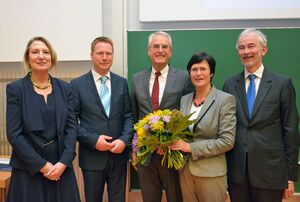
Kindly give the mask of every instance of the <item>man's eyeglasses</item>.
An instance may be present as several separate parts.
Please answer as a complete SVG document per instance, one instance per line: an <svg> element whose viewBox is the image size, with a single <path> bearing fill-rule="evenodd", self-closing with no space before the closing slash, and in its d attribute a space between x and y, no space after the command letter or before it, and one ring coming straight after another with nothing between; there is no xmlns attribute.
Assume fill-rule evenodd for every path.
<svg viewBox="0 0 300 202"><path fill-rule="evenodd" d="M171 47L169 45L165 45L155 44L153 45L150 46L150 47L157 50L161 48L161 49L166 50Z"/></svg>

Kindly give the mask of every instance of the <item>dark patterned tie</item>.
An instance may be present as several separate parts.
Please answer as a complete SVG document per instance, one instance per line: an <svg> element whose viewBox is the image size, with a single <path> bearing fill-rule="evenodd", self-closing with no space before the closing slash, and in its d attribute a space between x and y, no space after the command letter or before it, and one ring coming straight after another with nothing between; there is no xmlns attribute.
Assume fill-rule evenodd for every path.
<svg viewBox="0 0 300 202"><path fill-rule="evenodd" d="M159 84L158 77L162 74L159 72L155 72L155 80L153 86L151 100L152 100L152 104L154 111L159 109Z"/></svg>
<svg viewBox="0 0 300 202"><path fill-rule="evenodd" d="M249 117L251 118L254 105L256 92L255 89L255 84L254 79L255 81L256 76L252 74L251 73L248 77L250 81L247 92L247 96L248 108Z"/></svg>

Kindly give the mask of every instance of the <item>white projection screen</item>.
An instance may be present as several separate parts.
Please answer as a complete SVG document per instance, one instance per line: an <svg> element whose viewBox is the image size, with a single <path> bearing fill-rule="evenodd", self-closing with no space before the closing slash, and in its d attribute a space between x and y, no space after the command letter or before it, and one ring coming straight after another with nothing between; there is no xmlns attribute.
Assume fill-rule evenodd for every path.
<svg viewBox="0 0 300 202"><path fill-rule="evenodd" d="M254 0L250 1L232 0L184 0L139 0L139 16L141 22L186 21L217 20L227 20L258 19L291 19L300 18L300 0Z"/></svg>
<svg viewBox="0 0 300 202"><path fill-rule="evenodd" d="M63 61L90 60L90 44L93 39L102 34L102 0L15 0L0 0L0 62L10 62L21 61L24 53L25 47L30 38L37 36L44 36L51 42L58 54L58 60Z"/></svg>

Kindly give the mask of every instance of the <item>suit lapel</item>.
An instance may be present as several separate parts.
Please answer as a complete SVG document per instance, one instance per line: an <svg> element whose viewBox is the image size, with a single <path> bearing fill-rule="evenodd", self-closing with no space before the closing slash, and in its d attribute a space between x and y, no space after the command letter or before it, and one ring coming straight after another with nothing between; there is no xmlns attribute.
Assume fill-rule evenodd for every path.
<svg viewBox="0 0 300 202"><path fill-rule="evenodd" d="M176 77L175 74L176 76L176 70L170 67L169 68L168 74L165 87L164 91L160 104L160 108L164 108L164 106L166 103L169 95L169 91L173 88Z"/></svg>
<svg viewBox="0 0 300 202"><path fill-rule="evenodd" d="M182 106L187 106L183 108L183 114L187 115L190 114L191 108L193 101L193 97L194 93L191 93L187 95L187 99L184 101L187 103L182 103Z"/></svg>
<svg viewBox="0 0 300 202"><path fill-rule="evenodd" d="M255 97L254 109L253 107L252 118L253 118L261 105L268 94L271 88L271 83L272 79L270 78L267 70L265 68L264 70L259 87L256 98Z"/></svg>
<svg viewBox="0 0 300 202"><path fill-rule="evenodd" d="M68 99L66 97L65 99L64 89L62 89L62 87L55 78L52 78L53 92L55 102L56 116L56 122L57 130L61 132L57 134L61 134L63 130L63 125L62 127L63 120L65 120L67 115L66 113L62 113L66 111L66 108L68 111L68 103L67 103L64 101Z"/></svg>
<svg viewBox="0 0 300 202"><path fill-rule="evenodd" d="M197 120L195 124L194 123L193 131L194 131L197 124L199 123L206 113L210 108L215 101L216 93L216 89L213 85L207 97L197 118Z"/></svg>
<svg viewBox="0 0 300 202"><path fill-rule="evenodd" d="M142 86L144 96L145 96L148 103L148 106L151 106L149 111L153 111L152 100L151 102L151 97L149 89L150 78L151 74L151 69L152 68L148 69L145 71L144 72L144 82L140 83L144 86Z"/></svg>
<svg viewBox="0 0 300 202"><path fill-rule="evenodd" d="M95 100L95 104L96 102L97 104L104 114L105 114L105 111L100 98L98 92L98 91L95 84L93 76L91 71L87 74L86 79L87 86L93 96ZM92 101L91 103L93 103Z"/></svg>
<svg viewBox="0 0 300 202"><path fill-rule="evenodd" d="M244 109L245 116L249 118L248 111L248 107L246 98L245 81L244 77L244 73L243 71L240 75L240 76L236 81L235 88L237 92L238 98L240 101L242 105L243 111Z"/></svg>
<svg viewBox="0 0 300 202"><path fill-rule="evenodd" d="M34 89L33 88L32 84L29 77L29 74L27 74L23 81L24 91L23 90L24 104L23 109L24 117L26 117L24 120L24 122L28 122L23 125L27 125L29 131L40 131L44 130L44 127L42 121L42 117L40 111L40 107L36 107L40 105L39 104L37 101Z"/></svg>
<svg viewBox="0 0 300 202"><path fill-rule="evenodd" d="M61 125L62 113L64 108L67 107L64 102L63 99L61 99L63 95L62 94L61 90L56 80L52 78L51 77L52 83L52 85L53 89L52 89L54 97L55 104L56 116L56 125L58 130L60 129Z"/></svg>
<svg viewBox="0 0 300 202"><path fill-rule="evenodd" d="M110 72L111 78L111 91L110 108L110 115L114 113L113 112L117 104L116 105L117 99L116 101L117 97L117 92L119 88L118 85L119 84L117 78L114 73ZM102 107L103 109L105 114L106 114L104 109L102 105Z"/></svg>

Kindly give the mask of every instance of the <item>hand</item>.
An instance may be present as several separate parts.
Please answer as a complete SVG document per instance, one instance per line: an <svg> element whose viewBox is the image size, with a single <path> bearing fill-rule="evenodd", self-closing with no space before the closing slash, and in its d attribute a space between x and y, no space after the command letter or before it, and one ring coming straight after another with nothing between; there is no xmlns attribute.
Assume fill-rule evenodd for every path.
<svg viewBox="0 0 300 202"><path fill-rule="evenodd" d="M110 149L110 152L117 154L118 154L122 153L126 146L126 145L122 140L118 139L115 140L111 143L113 144L113 148Z"/></svg>
<svg viewBox="0 0 300 202"><path fill-rule="evenodd" d="M294 194L294 183L292 182L288 182L288 188L284 190L284 199L288 199L290 197Z"/></svg>
<svg viewBox="0 0 300 202"><path fill-rule="evenodd" d="M49 169L50 171L53 166L53 164L49 162L48 161L42 169L40 169L40 171L41 173L45 175L45 174L49 172Z"/></svg>
<svg viewBox="0 0 300 202"><path fill-rule="evenodd" d="M135 162L136 157L136 153L132 152L131 155L131 163L133 167L135 170L136 171L138 171L138 167L137 164L133 164L134 160Z"/></svg>
<svg viewBox="0 0 300 202"><path fill-rule="evenodd" d="M58 162L54 165L53 165L51 169L45 174L43 175L46 177L51 180L56 180L56 181L60 179L60 177L63 173L65 170L67 166L65 164Z"/></svg>
<svg viewBox="0 0 300 202"><path fill-rule="evenodd" d="M186 142L182 140L179 140L177 141L169 147L173 150L179 150L184 152L189 153L191 152L190 143Z"/></svg>
<svg viewBox="0 0 300 202"><path fill-rule="evenodd" d="M114 145L113 144L109 142L112 138L112 137L105 135L100 135L97 141L95 148L100 151L108 151L112 149Z"/></svg>
<svg viewBox="0 0 300 202"><path fill-rule="evenodd" d="M162 155L166 154L165 153L164 149L160 147L158 148L157 148L156 152L158 153L156 154Z"/></svg>

